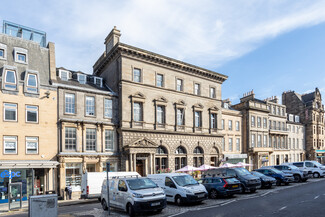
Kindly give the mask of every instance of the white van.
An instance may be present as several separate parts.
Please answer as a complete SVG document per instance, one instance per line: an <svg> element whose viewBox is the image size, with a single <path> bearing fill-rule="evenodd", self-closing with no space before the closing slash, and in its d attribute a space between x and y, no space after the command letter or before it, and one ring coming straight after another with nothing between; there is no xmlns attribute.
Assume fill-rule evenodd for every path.
<svg viewBox="0 0 325 217"><path fill-rule="evenodd" d="M139 174L136 176L124 175L120 172L119 176L114 177L109 179L109 198L110 206L116 208L121 209L125 211L131 216L138 212L155 211L159 213L166 207L166 197L164 191L150 179L145 177L141 177ZM107 190L107 180L104 179L101 192L101 203L104 210L108 209L107 203L108 199Z"/></svg>
<svg viewBox="0 0 325 217"><path fill-rule="evenodd" d="M82 191L81 196L81 198L85 199L94 198L98 198L100 201L101 194L101 190L103 181L107 179L107 172L87 172L82 175L81 186ZM136 172L110 172L108 173L110 178L115 177L128 175L128 176L132 175L142 177Z"/></svg>
<svg viewBox="0 0 325 217"><path fill-rule="evenodd" d="M308 171L308 173L313 175L314 178L324 177L325 175L325 166L316 161L302 161L304 162L300 162L286 163L290 165L291 164L297 167L301 170L304 171L304 170Z"/></svg>
<svg viewBox="0 0 325 217"><path fill-rule="evenodd" d="M183 173L163 173L161 174L156 174L148 175L148 177L164 190L166 195L167 201L171 202L175 202L177 205L181 205L182 203L191 202L200 202L208 198L208 193L206 189L203 185L198 183L193 177L187 174Z"/></svg>

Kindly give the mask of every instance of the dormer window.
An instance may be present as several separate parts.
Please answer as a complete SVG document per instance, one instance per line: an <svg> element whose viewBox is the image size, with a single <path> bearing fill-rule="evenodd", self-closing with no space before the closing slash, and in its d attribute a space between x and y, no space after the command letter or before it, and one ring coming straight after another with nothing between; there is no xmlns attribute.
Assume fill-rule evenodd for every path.
<svg viewBox="0 0 325 217"><path fill-rule="evenodd" d="M14 49L14 53L15 57L14 55L15 62L27 64L28 62L28 51L26 49L20 48L15 47Z"/></svg>
<svg viewBox="0 0 325 217"><path fill-rule="evenodd" d="M80 84L86 84L86 75L82 74L78 74L78 77L77 78Z"/></svg>
<svg viewBox="0 0 325 217"><path fill-rule="evenodd" d="M4 49L1 49L0 47L0 58L4 58Z"/></svg>
<svg viewBox="0 0 325 217"><path fill-rule="evenodd" d="M38 72L36 71L29 71L29 69L26 73L25 84L25 92L34 93L38 93Z"/></svg>
<svg viewBox="0 0 325 217"><path fill-rule="evenodd" d="M4 80L4 89L13 90L17 90L17 80L16 71L12 70L7 70L5 71Z"/></svg>
<svg viewBox="0 0 325 217"><path fill-rule="evenodd" d="M68 80L70 76L69 77L69 72L64 70L60 70L59 73L59 78L60 76L61 80L68 81Z"/></svg>
<svg viewBox="0 0 325 217"><path fill-rule="evenodd" d="M6 53L7 50L7 46L5 44L1 44L0 42L0 60L3 59L5 60L7 55L6 56L7 52Z"/></svg>
<svg viewBox="0 0 325 217"><path fill-rule="evenodd" d="M102 78L96 77L94 79L94 84L99 87L102 87Z"/></svg>

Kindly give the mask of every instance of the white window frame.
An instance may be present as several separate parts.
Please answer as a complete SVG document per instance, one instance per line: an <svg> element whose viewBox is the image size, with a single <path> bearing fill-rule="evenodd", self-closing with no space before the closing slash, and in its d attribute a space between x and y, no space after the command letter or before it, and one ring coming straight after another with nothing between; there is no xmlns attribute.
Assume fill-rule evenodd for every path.
<svg viewBox="0 0 325 217"><path fill-rule="evenodd" d="M156 111L157 115L157 124L165 124L165 113L166 115L165 110L165 106L161 105L157 105ZM160 118L159 118L161 115L161 121L159 120ZM161 108L161 110L157 109L160 108Z"/></svg>
<svg viewBox="0 0 325 217"><path fill-rule="evenodd" d="M65 114L76 114L76 95L73 93L65 93L65 97L64 99L65 105L65 109L64 107ZM67 101L67 96L71 95L70 96L74 95L73 96L73 104L69 102L68 104ZM67 111L67 104L68 105L73 105L73 107L70 107L73 108L73 112L71 112ZM70 108L69 106L68 110L70 110Z"/></svg>
<svg viewBox="0 0 325 217"><path fill-rule="evenodd" d="M87 82L87 75L82 74L78 73L77 75L77 79L80 84L86 84ZM83 77L84 77L84 82L82 82L80 78Z"/></svg>
<svg viewBox="0 0 325 217"><path fill-rule="evenodd" d="M159 87L164 87L164 75L159 73L157 73L156 76L156 86ZM158 78L160 75L162 79L161 81L161 85L162 86L158 85Z"/></svg>
<svg viewBox="0 0 325 217"><path fill-rule="evenodd" d="M210 128L213 129L217 129L218 123L217 125L217 121L218 115L215 113L211 113L210 116Z"/></svg>
<svg viewBox="0 0 325 217"><path fill-rule="evenodd" d="M232 120L228 120L228 130L232 130L231 131L233 130Z"/></svg>
<svg viewBox="0 0 325 217"><path fill-rule="evenodd" d="M196 95L200 96L201 94L201 87L200 83L194 83L194 95Z"/></svg>
<svg viewBox="0 0 325 217"><path fill-rule="evenodd" d="M60 69L59 71L59 75L60 79L64 81L68 81L70 78L70 72L69 71ZM67 79L65 79L67 80L63 79L62 74L65 73L66 73L67 77L66 75Z"/></svg>
<svg viewBox="0 0 325 217"><path fill-rule="evenodd" d="M113 116L113 101L112 99L104 98L104 118L112 118ZM105 103L107 102L111 102L109 104Z"/></svg>
<svg viewBox="0 0 325 217"><path fill-rule="evenodd" d="M143 103L141 102L134 102L133 105L133 120L137 122L142 122L143 120ZM137 115L136 117L136 109L139 110L139 114L137 120L136 119ZM135 108L135 104L139 104L139 108Z"/></svg>
<svg viewBox="0 0 325 217"><path fill-rule="evenodd" d="M195 128L201 128L202 126L202 111L197 110L195 111L194 112L194 124Z"/></svg>
<svg viewBox="0 0 325 217"><path fill-rule="evenodd" d="M26 123L38 123L39 119L39 110L38 106L32 105L26 105L25 108L25 117L26 115L25 119ZM31 112L36 112L36 121L28 121L28 111ZM35 107L33 108L31 108L31 107ZM29 109L28 107L29 107L30 107Z"/></svg>
<svg viewBox="0 0 325 217"><path fill-rule="evenodd" d="M179 78L176 78L176 91L180 91L180 92L184 91L184 83L183 79ZM178 83L178 82L179 80L180 82L180 87ZM178 88L179 86L180 88Z"/></svg>
<svg viewBox="0 0 325 217"><path fill-rule="evenodd" d="M4 88L2 89L11 90L16 90L18 89L18 85L17 70L15 69L6 69L5 68L4 73L5 71L2 82L3 83L2 87ZM10 82L6 82L7 78L7 74L9 70L10 71L14 73L15 82L14 83ZM6 85L10 85L15 86L14 88L8 87L6 87Z"/></svg>
<svg viewBox="0 0 325 217"><path fill-rule="evenodd" d="M96 97L94 96L86 96L85 99L85 115L88 116L96 116ZM87 100L89 99L93 99L93 105L87 105ZM89 110L91 110L89 109L93 108L93 114L91 114Z"/></svg>
<svg viewBox="0 0 325 217"><path fill-rule="evenodd" d="M64 149L67 151L76 151L77 147L77 128L75 127L71 127L69 126L68 128L68 126L64 128L64 136L65 134L64 143ZM72 131L68 131L71 129L75 130L74 131L75 137L66 136L68 135L72 135ZM68 141L69 144L67 144L67 140L71 141L72 142L71 145ZM68 147L67 149L67 146L71 146L73 148ZM76 144L73 144L74 143Z"/></svg>
<svg viewBox="0 0 325 217"><path fill-rule="evenodd" d="M95 85L100 87L101 89L103 85L103 79L100 77L94 77L94 83ZM100 81L99 85L97 84L97 80L99 80Z"/></svg>
<svg viewBox="0 0 325 217"><path fill-rule="evenodd" d="M4 114L3 119L5 121L17 122L17 115L18 109L18 105L14 103L4 103L4 108L3 112L4 110L3 116ZM13 106L11 105L15 105L15 120L6 120L6 116L5 118L6 112L6 107L9 106Z"/></svg>
<svg viewBox="0 0 325 217"><path fill-rule="evenodd" d="M17 151L18 145L17 146L18 141L18 137L16 136L3 136L3 154L17 154L18 150ZM16 143L15 144L15 152L10 153L6 153L6 150L9 148L6 148L6 143L7 141L12 142Z"/></svg>
<svg viewBox="0 0 325 217"><path fill-rule="evenodd" d="M28 64L28 50L23 48L15 47L14 48L14 61L18 63L27 64ZM18 55L21 54L25 56L25 61L23 61L19 60Z"/></svg>
<svg viewBox="0 0 325 217"><path fill-rule="evenodd" d="M105 129L105 151L114 151L115 147L115 131L113 130ZM111 148L107 148L110 146L111 146ZM109 144L110 143L112 144Z"/></svg>
<svg viewBox="0 0 325 217"><path fill-rule="evenodd" d="M142 70L139 68L133 68L133 72L132 70L133 74L133 77L132 75L133 82L141 83L142 81ZM136 77L140 79L138 80L134 79L136 78L135 73L135 71L139 71L139 76Z"/></svg>
<svg viewBox="0 0 325 217"><path fill-rule="evenodd" d="M27 72L26 87L26 92L33 93L38 93L38 88L39 84L38 79L38 75L37 73ZM36 86L30 86L28 82L29 81L29 77L31 76L35 76Z"/></svg>
<svg viewBox="0 0 325 217"><path fill-rule="evenodd" d="M209 92L210 98L216 98L216 88L214 87L210 87L210 94ZM211 92L213 89L213 93Z"/></svg>
<svg viewBox="0 0 325 217"><path fill-rule="evenodd" d="M25 137L26 153L27 154L33 154L37 155L39 152L39 138L37 137ZM29 153L28 150L28 144L29 142L33 142L35 143L36 141L36 152L34 153Z"/></svg>
<svg viewBox="0 0 325 217"><path fill-rule="evenodd" d="M97 149L97 129L95 128L87 128L86 130L86 148L85 146L86 151L96 151ZM95 135L94 136L96 137L94 139L92 138L89 140L87 137L88 132L90 132L91 131L90 137L91 136ZM91 146L91 149L88 149L87 147L88 145ZM87 143L91 143L94 142L94 146L93 148L93 144L87 144ZM94 134L93 133L94 131Z"/></svg>
<svg viewBox="0 0 325 217"><path fill-rule="evenodd" d="M6 60L7 58L7 45L0 43L0 49L3 50L3 56L0 56L1 61L2 60Z"/></svg>
<svg viewBox="0 0 325 217"><path fill-rule="evenodd" d="M236 127L235 125L236 131L240 131L240 123L241 122L237 121L235 123Z"/></svg>
<svg viewBox="0 0 325 217"><path fill-rule="evenodd" d="M185 124L185 109L183 108L177 108L176 111L176 125L179 126L184 126Z"/></svg>

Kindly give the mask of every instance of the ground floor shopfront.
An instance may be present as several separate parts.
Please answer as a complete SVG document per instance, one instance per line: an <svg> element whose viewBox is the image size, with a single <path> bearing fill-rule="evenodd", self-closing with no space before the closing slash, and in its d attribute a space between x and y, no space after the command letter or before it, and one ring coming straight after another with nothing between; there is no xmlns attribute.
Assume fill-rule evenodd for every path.
<svg viewBox="0 0 325 217"><path fill-rule="evenodd" d="M106 162L109 161L110 163L110 171L114 172L119 170L120 164L120 160L118 154L106 153L59 153L59 160L60 163L59 168L59 195L63 197L65 196L65 187L71 185L72 189L72 198L79 199L82 191L81 187L81 183L82 175L86 172L101 172L106 171Z"/></svg>
<svg viewBox="0 0 325 217"><path fill-rule="evenodd" d="M204 164L218 166L223 158L221 151L222 135L196 135L163 133L153 132L155 133L146 132L126 131L122 131L121 141L123 152L123 156L121 162L121 171L135 171L144 176L155 173L163 172L167 170L171 171L175 171L187 165L192 165L197 167Z"/></svg>
<svg viewBox="0 0 325 217"><path fill-rule="evenodd" d="M29 196L34 195L38 195L45 194L50 191L55 191L57 183L56 181L57 173L57 168L58 162L54 161L0 161L0 203L8 203L9 197L9 184L14 183L21 183L22 187L22 200L27 200ZM11 192L11 194L15 194L15 192Z"/></svg>

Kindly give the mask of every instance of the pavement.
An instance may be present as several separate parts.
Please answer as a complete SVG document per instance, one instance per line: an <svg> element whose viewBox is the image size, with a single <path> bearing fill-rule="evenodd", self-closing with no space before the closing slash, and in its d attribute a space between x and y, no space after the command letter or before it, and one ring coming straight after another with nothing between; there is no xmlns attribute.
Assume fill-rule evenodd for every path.
<svg viewBox="0 0 325 217"><path fill-rule="evenodd" d="M277 186L270 189L260 189L255 193L238 194L231 198L222 198L205 200L201 204L177 206L169 202L167 206L160 214L152 213L139 214L142 216L153 216L157 217L174 216L193 216L197 217L210 216L255 216L254 212L257 207L262 207L261 209L263 212L264 206L270 206L269 212L273 211L273 203L276 207L276 210L283 208L288 201L301 197L303 193L319 200L323 198L325 199L325 178L321 179L310 179L304 183L293 183L288 186ZM102 210L100 203L96 200L89 201L85 200L78 200L76 201L64 201L60 202L58 212L60 217L107 217L107 211ZM128 216L125 212L114 209L111 209L111 217L120 216ZM12 213L6 213L13 217L23 217L27 216L27 212L16 212ZM320 188L324 189L324 195L320 194L316 195ZM226 213L219 215L221 209ZM299 207L298 203L291 207ZM275 213L273 215L282 216L286 216ZM225 215L228 213L232 213L233 210L233 215ZM304 207L305 211L309 209L308 207ZM247 207L250 207L249 212L247 212ZM295 215L299 217L304 215ZM308 198L303 199L308 201ZM255 204L260 205L256 207ZM324 208L321 205L320 208ZM245 215L249 213L251 215Z"/></svg>

